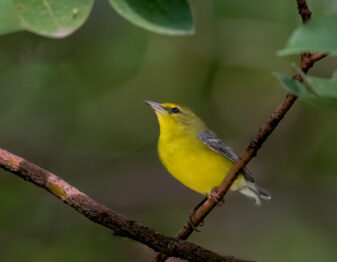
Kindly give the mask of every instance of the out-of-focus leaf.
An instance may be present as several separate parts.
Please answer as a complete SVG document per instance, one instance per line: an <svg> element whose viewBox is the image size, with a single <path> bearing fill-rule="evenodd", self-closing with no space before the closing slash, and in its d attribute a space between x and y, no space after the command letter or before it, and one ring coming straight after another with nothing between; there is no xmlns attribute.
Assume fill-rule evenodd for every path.
<svg viewBox="0 0 337 262"><path fill-rule="evenodd" d="M172 35L181 35L194 33L194 24L191 9L187 0L108 0L112 6L119 14L133 23L141 27L154 32Z"/></svg>
<svg viewBox="0 0 337 262"><path fill-rule="evenodd" d="M276 76L286 89L300 98L309 103L322 106L335 107L337 108L337 70L331 79L327 79L323 78L308 76L302 74L302 78L304 79L304 84L298 81L294 80L291 76L281 73L275 73Z"/></svg>
<svg viewBox="0 0 337 262"><path fill-rule="evenodd" d="M20 26L24 29L35 33L41 35L53 38L60 38L68 36L81 26L86 20L89 15L93 5L94 0L11 0L13 1L17 16L19 20Z"/></svg>
<svg viewBox="0 0 337 262"><path fill-rule="evenodd" d="M327 52L334 55L337 55L337 13L327 16L318 18L314 18L298 28L294 31L288 40L286 47L278 52L279 55L287 55L299 53L306 51L309 52Z"/></svg>
<svg viewBox="0 0 337 262"><path fill-rule="evenodd" d="M21 29L22 29L18 19L14 5L12 1L13 0L1 0L0 3L0 35L5 34L11 32L17 31Z"/></svg>

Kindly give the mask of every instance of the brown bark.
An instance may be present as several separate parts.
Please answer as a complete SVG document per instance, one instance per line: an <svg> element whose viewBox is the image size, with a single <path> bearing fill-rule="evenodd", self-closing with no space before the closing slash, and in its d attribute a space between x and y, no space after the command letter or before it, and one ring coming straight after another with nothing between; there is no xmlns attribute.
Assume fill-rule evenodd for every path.
<svg viewBox="0 0 337 262"><path fill-rule="evenodd" d="M298 9L298 13L300 14L303 23L308 22L306 21L310 20L312 13L309 8L306 2L306 0L296 0Z"/></svg>
<svg viewBox="0 0 337 262"><path fill-rule="evenodd" d="M165 236L133 220L131 220L116 212L98 203L71 185L54 174L39 167L7 151L0 148L0 167L10 172L19 176L25 180L45 189L58 198L92 221L102 225L113 230L115 235L122 237L127 237L144 244L156 251L163 253L168 256L177 257L191 261L211 261L234 262L248 262L248 260L238 259L231 256L222 256L189 242L171 237Z"/></svg>

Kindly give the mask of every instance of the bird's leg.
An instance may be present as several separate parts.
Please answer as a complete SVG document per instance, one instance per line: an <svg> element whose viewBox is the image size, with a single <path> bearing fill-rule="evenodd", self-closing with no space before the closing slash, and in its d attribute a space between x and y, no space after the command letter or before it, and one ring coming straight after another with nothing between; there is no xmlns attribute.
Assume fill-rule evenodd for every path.
<svg viewBox="0 0 337 262"><path fill-rule="evenodd" d="M225 201L223 197L222 199L216 204L220 207L224 206Z"/></svg>
<svg viewBox="0 0 337 262"><path fill-rule="evenodd" d="M200 232L194 224L193 221L193 216L196 211L197 210L207 201L208 197L205 197L199 204L190 211L189 216L188 223L196 232ZM199 225L199 226L203 226L203 222L204 224L203 220Z"/></svg>
<svg viewBox="0 0 337 262"><path fill-rule="evenodd" d="M216 204L221 207L222 206L223 206L225 202L224 198L219 198L217 194L218 187L215 187L215 189L214 187L208 197L209 198L210 198L214 201L215 201Z"/></svg>
<svg viewBox="0 0 337 262"><path fill-rule="evenodd" d="M199 230L198 229L194 224L193 221L193 217L194 211L192 210L189 215L188 222L187 221L188 225L190 225L193 229L194 231L199 232L201 231Z"/></svg>

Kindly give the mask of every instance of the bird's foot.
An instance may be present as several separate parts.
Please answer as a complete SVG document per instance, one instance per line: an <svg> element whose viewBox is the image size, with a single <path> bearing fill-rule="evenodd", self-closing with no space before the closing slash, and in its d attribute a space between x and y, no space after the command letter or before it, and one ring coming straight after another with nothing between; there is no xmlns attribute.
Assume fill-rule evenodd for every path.
<svg viewBox="0 0 337 262"><path fill-rule="evenodd" d="M217 205L221 207L222 206L224 205L225 201L223 197L222 198L218 196L217 192L218 188L219 187L215 187L215 189L214 187L208 197L214 201Z"/></svg>
<svg viewBox="0 0 337 262"><path fill-rule="evenodd" d="M195 212L193 209L189 214L188 222L187 222L189 226L190 226L192 227L194 231L198 232L202 232L197 228L199 226L195 226L193 219L193 217Z"/></svg>
<svg viewBox="0 0 337 262"><path fill-rule="evenodd" d="M196 227L194 221L193 223L193 218L196 211L207 201L208 197L205 197L197 206L193 208L189 214L188 223L196 232L200 232L201 231L197 229L197 225ZM204 221L202 221L199 225L200 227L204 225Z"/></svg>
<svg viewBox="0 0 337 262"><path fill-rule="evenodd" d="M225 201L223 197L222 199L216 204L220 207L224 206Z"/></svg>

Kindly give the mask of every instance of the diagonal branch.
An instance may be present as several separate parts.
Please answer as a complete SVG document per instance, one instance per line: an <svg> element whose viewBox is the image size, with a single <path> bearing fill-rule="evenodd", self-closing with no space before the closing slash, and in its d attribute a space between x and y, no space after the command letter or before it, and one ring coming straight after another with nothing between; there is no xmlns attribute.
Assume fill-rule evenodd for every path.
<svg viewBox="0 0 337 262"><path fill-rule="evenodd" d="M0 167L10 172L19 176L25 180L45 189L58 198L92 221L113 230L115 235L122 237L127 237L144 244L156 251L163 253L168 256L172 256L193 261L249 262L248 260L238 259L231 256L221 256L216 253L189 242L170 237L165 236L133 220L131 220L116 212L98 203L85 194L52 173L41 168L23 159L0 148Z"/></svg>
<svg viewBox="0 0 337 262"><path fill-rule="evenodd" d="M186 240L192 233L195 229L213 209L217 204L219 200L223 199L225 195L228 191L232 184L236 179L241 170L247 165L252 158L256 156L258 150L284 117L297 99L296 95L288 93L283 102L277 106L277 107L265 124L261 127L256 135L251 140L247 148L239 158L216 191L215 197L211 197L204 201L202 205L200 203L194 210L185 226L180 230L176 236L177 238ZM325 57L327 54L319 53L312 54L310 53L301 53L301 62L300 67L305 74L313 65L317 61ZM301 16L303 24L311 18L311 12L308 7L305 0L297 0L298 11ZM168 256L159 253L155 258L154 261L158 262L167 260ZM296 80L303 82L303 80L299 74L293 75Z"/></svg>

